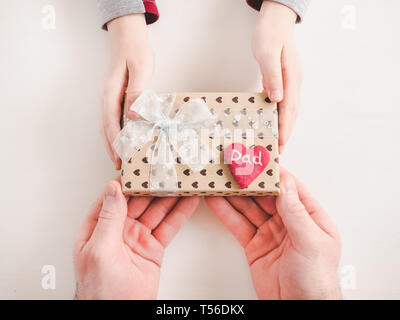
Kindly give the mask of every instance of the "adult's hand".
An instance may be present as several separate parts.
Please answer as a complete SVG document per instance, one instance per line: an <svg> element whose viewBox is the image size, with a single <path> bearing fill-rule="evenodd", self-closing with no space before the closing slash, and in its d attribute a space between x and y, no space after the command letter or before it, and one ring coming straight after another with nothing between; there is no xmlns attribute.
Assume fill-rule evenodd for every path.
<svg viewBox="0 0 400 320"><path fill-rule="evenodd" d="M77 299L156 299L158 291L160 272L164 250L195 210L199 202L199 197L175 198L164 198L138 197L127 200L122 193L120 184L116 181L110 181L105 187L104 193L99 199L84 220L78 234L74 250L74 258L77 281Z"/></svg>
<svg viewBox="0 0 400 320"><path fill-rule="evenodd" d="M340 239L336 228L325 211L297 179L284 170L281 176L281 194L277 197L256 197L252 198L240 197L210 197L205 199L211 210L233 234L245 250L256 293L260 299L340 299L341 295L338 282L337 273L340 256Z"/></svg>
<svg viewBox="0 0 400 320"><path fill-rule="evenodd" d="M113 142L120 130L121 108L121 104L126 92L125 105L129 107L140 93L145 89L153 74L154 68L154 53L152 49L147 35L145 18L143 13L122 16L113 20L107 24L111 40L112 50L110 65L105 79L102 97L102 131L107 151L117 170L119 170L121 165L121 161L118 155L114 151L112 147ZM134 118L136 116L130 111L127 112L128 117Z"/></svg>
<svg viewBox="0 0 400 320"><path fill-rule="evenodd" d="M272 102L277 102L279 107L279 146L281 153L286 144L293 129L296 120L300 98L302 78L301 66L294 39L294 26L298 15L290 8L274 1L264 0L260 12L259 18L257 22L253 33L252 44L253 54L260 67L263 81L263 87Z"/></svg>

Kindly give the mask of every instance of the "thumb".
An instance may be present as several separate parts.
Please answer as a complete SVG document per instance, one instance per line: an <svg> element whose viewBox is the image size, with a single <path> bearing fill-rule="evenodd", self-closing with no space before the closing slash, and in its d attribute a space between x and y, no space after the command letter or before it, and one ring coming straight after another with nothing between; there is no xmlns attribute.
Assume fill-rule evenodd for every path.
<svg viewBox="0 0 400 320"><path fill-rule="evenodd" d="M126 115L131 119L135 119L139 118L139 115L135 112L129 109L141 93L142 92L137 89L137 91L129 91L128 89L125 98L125 105Z"/></svg>
<svg viewBox="0 0 400 320"><path fill-rule="evenodd" d="M283 98L283 82L282 77L281 56L279 51L273 54L269 54L263 57L262 62L260 65L263 79L263 87L269 98L273 102L280 102Z"/></svg>
<svg viewBox="0 0 400 320"><path fill-rule="evenodd" d="M127 205L125 196L122 193L120 184L116 181L110 181L105 185L104 192L104 198L103 203L93 235L93 236L98 242L110 243L121 240L125 221L127 214Z"/></svg>
<svg viewBox="0 0 400 320"><path fill-rule="evenodd" d="M281 194L277 197L276 204L277 210L288 233L289 237L292 241L293 245L301 249L308 249L313 247L317 244L315 243L316 235L321 231L312 219L310 215L305 208L299 197L294 179L290 176L285 176L281 182L282 187L281 190Z"/></svg>
<svg viewBox="0 0 400 320"><path fill-rule="evenodd" d="M138 67L128 66L129 73L128 76L128 83L127 87L125 100L126 114L130 119L135 119L139 117L134 111L130 110L131 106L137 98L147 86L151 79L153 72L153 67L149 66L144 66Z"/></svg>

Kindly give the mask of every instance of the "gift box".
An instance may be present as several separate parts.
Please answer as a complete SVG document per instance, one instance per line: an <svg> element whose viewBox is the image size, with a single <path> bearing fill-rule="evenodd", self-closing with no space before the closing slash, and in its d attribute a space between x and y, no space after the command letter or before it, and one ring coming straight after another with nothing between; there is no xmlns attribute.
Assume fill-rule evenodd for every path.
<svg viewBox="0 0 400 320"><path fill-rule="evenodd" d="M122 160L121 181L124 194L128 195L177 196L210 195L233 196L259 196L279 194L278 121L278 112L276 103L272 103L264 93L176 93L158 94L151 91L146 91L129 107L141 117L136 120L131 120L124 116L123 128L114 143L114 148Z"/></svg>

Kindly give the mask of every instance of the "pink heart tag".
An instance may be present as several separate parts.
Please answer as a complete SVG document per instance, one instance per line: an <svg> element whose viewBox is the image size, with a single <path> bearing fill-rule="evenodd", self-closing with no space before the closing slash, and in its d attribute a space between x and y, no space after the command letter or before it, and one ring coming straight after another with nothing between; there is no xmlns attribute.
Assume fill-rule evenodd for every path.
<svg viewBox="0 0 400 320"><path fill-rule="evenodd" d="M235 179L241 188L247 188L250 183L259 175L268 164L270 160L270 155L265 147L259 145L249 149L241 143L234 143L224 149L224 154L225 162L229 167Z"/></svg>

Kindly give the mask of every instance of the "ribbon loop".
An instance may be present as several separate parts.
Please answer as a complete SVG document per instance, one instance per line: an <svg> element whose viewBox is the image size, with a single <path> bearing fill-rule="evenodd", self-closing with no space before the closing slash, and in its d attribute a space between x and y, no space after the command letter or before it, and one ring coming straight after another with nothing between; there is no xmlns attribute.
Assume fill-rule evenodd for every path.
<svg viewBox="0 0 400 320"><path fill-rule="evenodd" d="M129 108L138 114L143 119L129 120L119 134L113 144L114 149L121 158L124 163L128 162L140 148L157 137L151 157L150 166L150 191L161 191L167 194L172 194L178 190L177 176L173 154L174 149L181 158L183 163L187 164L193 171L201 171L207 162L201 154L208 147L208 142L201 144L201 130L207 129L214 125L215 119L203 99L193 99L184 103L173 118L169 116L176 98L175 94L158 95L152 91L144 91Z"/></svg>

